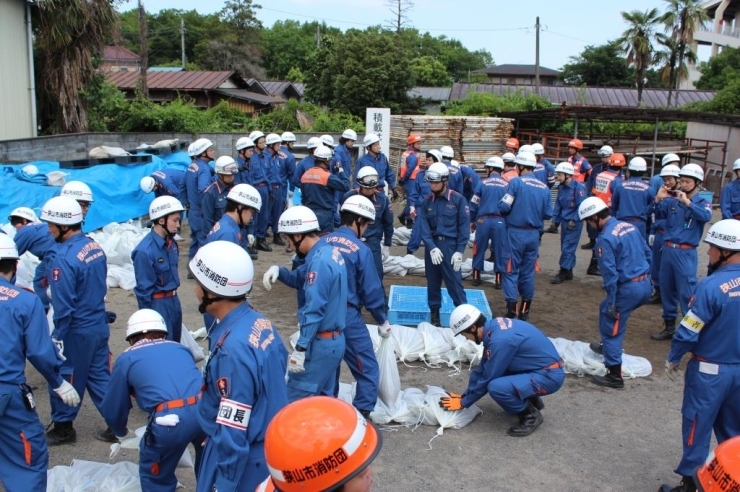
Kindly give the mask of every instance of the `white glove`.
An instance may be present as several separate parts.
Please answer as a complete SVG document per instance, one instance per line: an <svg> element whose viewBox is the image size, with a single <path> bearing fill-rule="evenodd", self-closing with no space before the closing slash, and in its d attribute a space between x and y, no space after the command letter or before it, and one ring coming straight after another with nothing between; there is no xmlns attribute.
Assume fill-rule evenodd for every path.
<svg viewBox="0 0 740 492"><path fill-rule="evenodd" d="M266 290L270 291L272 287L272 284L276 282L278 278L279 274L279 267L274 265L269 267L263 276L263 285Z"/></svg>
<svg viewBox="0 0 740 492"><path fill-rule="evenodd" d="M62 385L53 391L62 399L63 403L71 407L75 407L79 405L80 401L79 395L75 389L70 383L65 380L64 379Z"/></svg>
<svg viewBox="0 0 740 492"><path fill-rule="evenodd" d="M169 415L160 416L155 418L155 423L162 426L173 427L175 426L180 422L178 414L167 414Z"/></svg>
<svg viewBox="0 0 740 492"><path fill-rule="evenodd" d="M648 243L651 247L654 245L655 235L651 234L648 237Z"/></svg>
<svg viewBox="0 0 740 492"><path fill-rule="evenodd" d="M463 257L462 253L457 252L452 255L451 263L455 272L460 271L463 261Z"/></svg>
<svg viewBox="0 0 740 492"><path fill-rule="evenodd" d="M305 351L301 351L295 350L291 355L288 362L288 371L294 373L304 372L305 370L304 364L305 360Z"/></svg>
<svg viewBox="0 0 740 492"><path fill-rule="evenodd" d="M247 242L249 247L253 247L256 241L256 239L254 235L250 234L247 237Z"/></svg>
<svg viewBox="0 0 740 492"><path fill-rule="evenodd" d="M52 341L54 345L57 350L59 358L63 361L66 361L66 357L64 355L64 342L56 339L52 337Z"/></svg>
<svg viewBox="0 0 740 492"><path fill-rule="evenodd" d="M390 324L387 320L381 325L378 325L378 335L382 338L386 338L390 337L391 333L391 329Z"/></svg>
<svg viewBox="0 0 740 492"><path fill-rule="evenodd" d="M411 206L409 209L409 214L410 218L415 219L416 215L417 215L416 210L414 206Z"/></svg>
<svg viewBox="0 0 740 492"><path fill-rule="evenodd" d="M382 246L381 252L381 256L383 263L390 255L390 247L388 246Z"/></svg>
<svg viewBox="0 0 740 492"><path fill-rule="evenodd" d="M430 254L431 260L434 265L438 265L441 264L444 258L443 254L439 248L435 248L430 251Z"/></svg>
<svg viewBox="0 0 740 492"><path fill-rule="evenodd" d="M675 376L678 370L679 364L674 364L669 361L666 360L665 365L665 373L671 381L675 381Z"/></svg>

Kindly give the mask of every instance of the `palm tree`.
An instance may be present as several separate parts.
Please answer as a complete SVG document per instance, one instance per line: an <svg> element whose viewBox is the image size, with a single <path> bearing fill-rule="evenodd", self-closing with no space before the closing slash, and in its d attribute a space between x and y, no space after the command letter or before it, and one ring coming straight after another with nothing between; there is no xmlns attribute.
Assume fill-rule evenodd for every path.
<svg viewBox="0 0 740 492"><path fill-rule="evenodd" d="M702 6L702 0L666 0L667 8L661 19L665 26L667 31L676 42L677 58L674 62L680 69L673 71L673 77L670 81L670 87L678 89L680 82L685 76L682 72L687 56L697 58L691 49L694 33L704 25L709 19L707 12ZM668 104L670 107L670 91Z"/></svg>
<svg viewBox="0 0 740 492"><path fill-rule="evenodd" d="M683 59L686 62L679 66L677 62L680 57L680 46L678 41L674 38L662 33L656 33L656 41L664 49L655 53L654 62L658 67L660 78L669 87L667 106L671 106L672 95L678 81L685 79L688 75L688 64L695 64L697 61L697 54L693 52L690 45L684 45L683 50ZM678 96L676 96L676 104L678 104Z"/></svg>
<svg viewBox="0 0 740 492"><path fill-rule="evenodd" d="M656 28L660 19L657 8L653 8L644 12L639 11L623 12L621 14L628 27L616 41L625 53L627 59L627 63L634 66L636 70L638 98L638 106L641 102L646 72L653 62L654 52L653 40Z"/></svg>

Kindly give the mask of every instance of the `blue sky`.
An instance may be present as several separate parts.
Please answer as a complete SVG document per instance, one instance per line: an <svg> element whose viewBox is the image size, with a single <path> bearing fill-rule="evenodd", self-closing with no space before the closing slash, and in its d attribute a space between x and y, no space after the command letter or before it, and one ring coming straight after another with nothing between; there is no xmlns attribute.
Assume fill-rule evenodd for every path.
<svg viewBox="0 0 740 492"><path fill-rule="evenodd" d="M598 45L618 37L626 27L619 12L654 8L663 9L664 0L529 0L513 1L491 0L414 0L410 14L411 26L434 35L443 35L460 40L469 50L487 49L492 55L496 64L512 63L533 64L535 60L535 18L539 15L542 28L540 39L540 62L542 66L559 70L569 57L577 55L588 45ZM388 23L392 16L385 0L254 0L264 8L257 11L258 17L267 28L278 20L292 19L300 21L324 20L327 24L343 29ZM219 11L223 6L224 0L178 0L175 5L169 0L143 0L146 9L152 13L164 8L194 9L203 14ZM137 0L128 0L118 9L127 10L137 7ZM700 59L706 59L705 54L700 50Z"/></svg>

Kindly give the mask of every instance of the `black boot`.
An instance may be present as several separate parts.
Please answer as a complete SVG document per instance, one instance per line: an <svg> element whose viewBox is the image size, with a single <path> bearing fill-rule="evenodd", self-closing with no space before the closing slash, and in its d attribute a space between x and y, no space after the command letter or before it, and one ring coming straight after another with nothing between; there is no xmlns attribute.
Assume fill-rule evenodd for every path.
<svg viewBox="0 0 740 492"><path fill-rule="evenodd" d="M507 435L514 437L525 437L531 434L542 424L544 420L540 411L529 402L528 403L527 408L518 414L519 420L519 424L512 427L508 430Z"/></svg>
<svg viewBox="0 0 740 492"><path fill-rule="evenodd" d="M258 250L254 247L249 247L248 246L247 251L249 255L252 260L257 260L258 258Z"/></svg>
<svg viewBox="0 0 740 492"><path fill-rule="evenodd" d="M664 328L661 332L657 333L651 335L651 339L659 341L667 340L671 340L675 332L675 319L668 320L664 320Z"/></svg>
<svg viewBox="0 0 740 492"><path fill-rule="evenodd" d="M600 386L618 389L624 388L624 382L621 373L621 364L613 366L607 366L607 374L603 376L592 375L592 382Z"/></svg>
<svg viewBox="0 0 740 492"><path fill-rule="evenodd" d="M52 446L75 443L76 441L76 431L73 427L73 422L54 422L54 428L46 432L47 445Z"/></svg>
<svg viewBox="0 0 740 492"><path fill-rule="evenodd" d="M558 233L558 230L559 224L551 223L550 227L543 232L549 233L556 234Z"/></svg>
<svg viewBox="0 0 740 492"><path fill-rule="evenodd" d="M95 438L101 441L111 443L119 443L118 439L109 427L104 430L100 430L96 433Z"/></svg>
<svg viewBox="0 0 740 492"><path fill-rule="evenodd" d="M502 288L502 274L499 272L498 271L495 275L495 283L494 288L497 290L501 290Z"/></svg>
<svg viewBox="0 0 740 492"><path fill-rule="evenodd" d="M601 342L591 342L589 345L590 350L597 354L602 355L603 355L603 346Z"/></svg>
<svg viewBox="0 0 740 492"><path fill-rule="evenodd" d="M674 487L668 484L663 484L659 490L659 492L697 492L697 487L692 476L683 476L680 484Z"/></svg>
<svg viewBox="0 0 740 492"><path fill-rule="evenodd" d="M517 317L517 303L516 301L514 302L507 302L506 306L507 310L506 314L505 315L506 318L512 318L512 319Z"/></svg>
<svg viewBox="0 0 740 492"><path fill-rule="evenodd" d="M480 286L481 285L480 272L479 270L474 269L473 272L472 285L476 286Z"/></svg>
<svg viewBox="0 0 740 492"><path fill-rule="evenodd" d="M398 219L402 226L406 227L406 220L404 215L403 214L399 214L401 215L397 216Z"/></svg>
<svg viewBox="0 0 740 492"><path fill-rule="evenodd" d="M413 228L414 220L409 218L410 219L406 219L406 226L408 229L412 229Z"/></svg>
<svg viewBox="0 0 740 492"><path fill-rule="evenodd" d="M265 239L266 238L258 238L257 240L256 249L259 250L267 252L272 252L272 248L268 245Z"/></svg>
<svg viewBox="0 0 740 492"><path fill-rule="evenodd" d="M648 299L648 304L661 304L662 302L661 294L660 289L657 285L654 289L653 293L649 300Z"/></svg>
<svg viewBox="0 0 740 492"><path fill-rule="evenodd" d="M279 234L275 234L272 242L277 245L280 246L285 246L286 244L282 239Z"/></svg>
<svg viewBox="0 0 740 492"><path fill-rule="evenodd" d="M523 321L527 321L529 316L531 304L532 300L524 300L524 298L521 302L519 312L518 319Z"/></svg>
<svg viewBox="0 0 740 492"><path fill-rule="evenodd" d="M538 410L542 410L546 407L541 397L537 396L533 396L529 398L528 397L528 402Z"/></svg>
<svg viewBox="0 0 740 492"><path fill-rule="evenodd" d="M598 261L594 258L592 258L590 262L589 266L587 270L587 275L589 275L600 276L601 274L599 270L598 263Z"/></svg>
<svg viewBox="0 0 740 492"><path fill-rule="evenodd" d="M566 270L561 268L559 272L556 276L551 279L551 284L559 284L565 281L573 280L572 270Z"/></svg>
<svg viewBox="0 0 740 492"><path fill-rule="evenodd" d="M440 314L440 309L438 308L436 309L431 309L431 324L435 326L436 327L441 327Z"/></svg>
<svg viewBox="0 0 740 492"><path fill-rule="evenodd" d="M581 245L580 248L583 250L590 250L594 248L595 244L595 239L593 238L589 238L589 242Z"/></svg>

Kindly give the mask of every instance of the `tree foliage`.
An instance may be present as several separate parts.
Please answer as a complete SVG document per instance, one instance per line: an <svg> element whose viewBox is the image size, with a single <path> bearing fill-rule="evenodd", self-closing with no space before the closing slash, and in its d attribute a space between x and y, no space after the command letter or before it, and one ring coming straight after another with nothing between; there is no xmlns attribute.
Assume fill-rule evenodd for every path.
<svg viewBox="0 0 740 492"><path fill-rule="evenodd" d="M695 84L697 89L712 90L720 90L728 86L732 82L740 79L740 49L734 48L726 47L717 55L712 57L706 62L700 64L699 69L701 76Z"/></svg>
<svg viewBox="0 0 740 492"><path fill-rule="evenodd" d="M472 116L497 116L500 112L515 111L529 111L541 109L547 109L551 107L550 101L540 96L533 94L525 94L520 91L514 91L499 95L495 95L471 90L466 95L465 99L450 102L446 108L445 114L459 116L467 115Z"/></svg>
<svg viewBox="0 0 740 492"><path fill-rule="evenodd" d="M570 58L570 63L565 64L562 68L562 77L567 85L580 85L614 87L630 87L634 85L635 79L634 70L628 66L626 58L623 57L618 43L613 40L602 45L596 46L587 46L581 54Z"/></svg>
<svg viewBox="0 0 740 492"><path fill-rule="evenodd" d="M236 45L243 46L256 39L263 24L256 17L255 9L261 9L260 5L252 3L252 0L226 0L225 5L219 13L219 17L231 31L235 39Z"/></svg>
<svg viewBox="0 0 740 492"><path fill-rule="evenodd" d="M617 41L626 55L627 63L635 68L636 82L638 97L638 105L642 100L642 93L646 79L646 73L653 63L655 47L653 43L655 34L660 18L656 7L642 12L637 10L620 13L627 24L627 28Z"/></svg>
<svg viewBox="0 0 740 492"><path fill-rule="evenodd" d="M448 73L444 64L427 55L412 59L410 67L414 82L414 86L429 87L443 87L452 85L452 80Z"/></svg>

